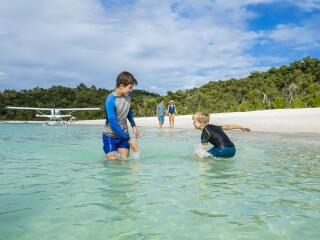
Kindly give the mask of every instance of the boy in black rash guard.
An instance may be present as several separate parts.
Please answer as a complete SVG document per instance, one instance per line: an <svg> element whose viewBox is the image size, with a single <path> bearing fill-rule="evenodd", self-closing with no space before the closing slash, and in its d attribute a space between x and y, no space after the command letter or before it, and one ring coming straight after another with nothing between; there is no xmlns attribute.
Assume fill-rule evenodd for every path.
<svg viewBox="0 0 320 240"><path fill-rule="evenodd" d="M246 128L239 125L226 125L220 126L209 124L210 116L208 113L200 112L193 115L192 120L193 118L193 123L196 129L201 129L202 131L201 139L202 149L206 151L206 145L210 142L214 147L208 151L213 157L230 158L234 156L236 152L236 148L232 142L223 130L239 129L246 132L252 131L248 128Z"/></svg>

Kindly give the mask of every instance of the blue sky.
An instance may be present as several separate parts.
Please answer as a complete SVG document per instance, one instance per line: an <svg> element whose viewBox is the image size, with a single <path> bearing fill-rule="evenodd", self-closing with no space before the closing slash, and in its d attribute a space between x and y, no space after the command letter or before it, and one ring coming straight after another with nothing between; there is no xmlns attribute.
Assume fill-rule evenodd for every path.
<svg viewBox="0 0 320 240"><path fill-rule="evenodd" d="M116 75L125 69L134 73L139 82L138 88L163 94L167 92L199 86L207 82L247 76L252 71L264 71L273 66L279 66L308 56L320 58L320 0L187 0L182 1L174 0L153 1L149 0L111 0L53 0L35 1L5 0L0 2L0 91L7 89L19 89L60 85L75 87L78 83L82 82L89 86L93 85L104 88L113 89Z"/></svg>

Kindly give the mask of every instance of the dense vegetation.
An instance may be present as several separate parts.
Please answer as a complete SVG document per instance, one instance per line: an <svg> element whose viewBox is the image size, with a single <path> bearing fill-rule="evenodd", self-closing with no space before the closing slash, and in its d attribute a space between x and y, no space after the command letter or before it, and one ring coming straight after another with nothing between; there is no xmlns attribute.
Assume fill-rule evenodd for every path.
<svg viewBox="0 0 320 240"><path fill-rule="evenodd" d="M19 91L11 90L5 90L0 93L0 120L16 119L17 120L44 120L35 118L36 113L35 111L23 110L9 110L4 108L7 106L37 107L54 108L67 108L96 107L100 107L101 111L78 111L71 114L79 119L97 119L106 117L103 110L106 96L111 93L111 90L101 89L102 88L97 89L95 86L89 87L82 83L75 88L72 88L60 86L56 86L46 89L37 87L32 89ZM136 115L142 115L148 113L147 111L142 112L142 110L138 102L143 103L146 99L159 97L159 95L141 90L134 90L133 109Z"/></svg>
<svg viewBox="0 0 320 240"><path fill-rule="evenodd" d="M272 68L266 72L252 72L248 77L240 79L231 79L227 81L210 82L198 88L182 91L178 91L174 93L168 92L168 97L174 99L180 114L192 113L197 111L218 112L243 111L283 108L320 107L320 59L316 58L306 58L301 61L296 61L287 66L282 66L278 68Z"/></svg>
<svg viewBox="0 0 320 240"><path fill-rule="evenodd" d="M156 94L140 90L135 90L135 95L132 106L136 116L150 116L155 115L155 107L161 97L167 103L169 99L175 100L179 114L190 114L197 111L216 112L244 111L268 109L285 108L320 107L320 59L307 57L301 61L296 61L287 66L282 66L278 68L272 68L265 72L252 72L248 77L240 79L232 79L225 81L220 81L210 82L198 88L189 89L184 91L168 92L166 96L160 96ZM92 107L97 106L103 109L105 97L111 91L104 89L98 89L94 86L88 88L84 84L80 84L77 88L70 88L59 86L54 86L48 89L38 88L27 90L23 90L18 92L14 90L6 90L0 93L0 119L20 119L29 120L35 118L35 113L31 111L16 111L3 109L6 105L17 106L52 107ZM81 119L85 119L104 118L104 111L98 112L80 112L73 114Z"/></svg>

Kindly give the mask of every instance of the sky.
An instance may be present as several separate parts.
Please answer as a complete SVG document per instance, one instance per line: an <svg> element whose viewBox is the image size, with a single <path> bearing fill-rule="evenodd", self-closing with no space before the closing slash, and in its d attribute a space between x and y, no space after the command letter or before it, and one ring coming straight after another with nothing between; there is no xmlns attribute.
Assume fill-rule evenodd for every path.
<svg viewBox="0 0 320 240"><path fill-rule="evenodd" d="M39 86L46 88L56 84L75 88L80 82L87 85L110 89L114 88L117 74L124 70L132 72L138 81L138 89L164 94L168 91L198 87L208 82L248 76L253 71L264 71L273 66L277 67L308 56L320 58L320 0L160 0L30 0L26 1L16 0L0 0L0 91L7 89L27 89Z"/></svg>

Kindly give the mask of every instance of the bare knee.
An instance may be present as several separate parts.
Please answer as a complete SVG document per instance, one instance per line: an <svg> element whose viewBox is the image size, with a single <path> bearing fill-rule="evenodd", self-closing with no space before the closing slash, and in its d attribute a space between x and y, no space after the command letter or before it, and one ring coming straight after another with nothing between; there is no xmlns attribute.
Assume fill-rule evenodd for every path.
<svg viewBox="0 0 320 240"><path fill-rule="evenodd" d="M118 154L114 152L110 153L109 153L105 155L107 160L114 160L118 158Z"/></svg>

